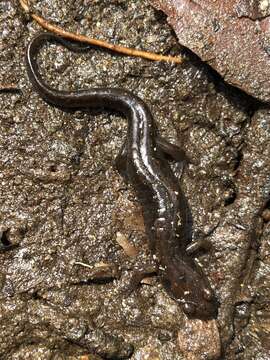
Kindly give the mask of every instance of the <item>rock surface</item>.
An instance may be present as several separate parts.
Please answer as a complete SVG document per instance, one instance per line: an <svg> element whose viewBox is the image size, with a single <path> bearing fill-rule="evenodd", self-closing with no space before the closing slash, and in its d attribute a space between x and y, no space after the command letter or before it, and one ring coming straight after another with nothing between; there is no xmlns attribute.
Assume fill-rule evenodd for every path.
<svg viewBox="0 0 270 360"><path fill-rule="evenodd" d="M168 16L168 20L174 29L181 44L190 49L204 61L212 67L230 84L238 87L249 94L264 102L270 102L270 4L268 0L251 1L247 0L232 0L224 1L202 0L149 0L155 7L165 12Z"/></svg>

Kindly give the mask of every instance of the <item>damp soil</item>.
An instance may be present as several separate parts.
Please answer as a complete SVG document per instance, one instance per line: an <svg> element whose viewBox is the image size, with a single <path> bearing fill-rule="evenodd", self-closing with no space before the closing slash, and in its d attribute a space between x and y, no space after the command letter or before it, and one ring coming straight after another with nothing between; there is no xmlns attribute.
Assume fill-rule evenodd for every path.
<svg viewBox="0 0 270 360"><path fill-rule="evenodd" d="M56 45L45 46L40 53L40 64L44 76L51 85L63 89L85 89L95 86L121 87L133 91L149 105L162 136L183 148L190 159L179 183L187 197L192 214L194 240L204 236L212 246L196 255L211 283L220 303L219 314L215 327L210 327L206 341L198 350L196 346L205 330L204 324L194 325L196 335L187 347L182 340L189 337L192 321L186 318L181 309L166 293L155 277L145 282L127 297L124 290L133 268L151 259L143 225L142 212L132 188L126 184L115 168L114 161L126 137L126 119L120 114L103 110L93 111L68 111L47 105L33 90L26 73L24 57L26 45L41 29L23 14L16 0L0 2L1 53L0 58L0 278L0 359L131 359L135 360L158 359L164 360L201 359L268 359L270 352L269 341L270 329L269 286L270 252L269 234L270 110L268 106L225 84L220 77L191 53L180 46L164 15L153 9L146 0L35 1L32 6L45 17L67 29L127 46L173 55L183 54L187 60L181 65L152 62L137 58L126 57L95 48L76 54ZM138 250L136 256L131 256L118 242L119 237L125 238L128 243ZM13 90L4 90L11 85Z"/></svg>

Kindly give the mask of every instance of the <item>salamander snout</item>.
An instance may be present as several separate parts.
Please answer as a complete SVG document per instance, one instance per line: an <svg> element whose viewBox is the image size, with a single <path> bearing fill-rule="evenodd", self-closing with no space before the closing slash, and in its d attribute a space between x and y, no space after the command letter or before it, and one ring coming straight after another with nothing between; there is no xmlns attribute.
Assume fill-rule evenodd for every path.
<svg viewBox="0 0 270 360"><path fill-rule="evenodd" d="M192 315L196 312L196 308L194 304L188 303L186 302L185 304L184 302L183 309L186 314L191 316Z"/></svg>
<svg viewBox="0 0 270 360"><path fill-rule="evenodd" d="M192 295L192 297L184 298L180 299L179 302L183 304L182 306L183 310L188 317L194 318L198 318L202 319L207 320L214 318L216 318L217 314L218 304L216 299L213 293L212 292L211 294L209 289L203 289L202 292L202 298L197 297ZM197 293L198 289L196 289Z"/></svg>
<svg viewBox="0 0 270 360"><path fill-rule="evenodd" d="M189 259L186 261L178 259L177 264L172 261L166 268L166 270L163 274L163 283L166 290L170 296L178 302L187 316L191 318L197 318L206 320L216 318L218 307L218 302L212 289L206 277L201 270L201 269L197 267L195 263Z"/></svg>
<svg viewBox="0 0 270 360"><path fill-rule="evenodd" d="M202 292L203 294L204 299L210 301L211 301L213 297L213 293L210 289L206 288L203 288Z"/></svg>

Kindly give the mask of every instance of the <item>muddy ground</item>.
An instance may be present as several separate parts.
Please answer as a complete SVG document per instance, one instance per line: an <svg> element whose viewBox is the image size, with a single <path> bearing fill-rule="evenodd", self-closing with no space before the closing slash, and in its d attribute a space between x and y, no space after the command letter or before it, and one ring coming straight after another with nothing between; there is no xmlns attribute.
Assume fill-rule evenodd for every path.
<svg viewBox="0 0 270 360"><path fill-rule="evenodd" d="M150 62L142 59L120 56L97 49L77 54L52 44L41 51L40 62L44 76L52 86L64 89L78 89L100 86L122 87L133 91L149 105L162 135L184 149L191 160L182 176L181 185L188 199L192 214L194 239L215 229L208 237L211 247L197 256L215 291L220 303L218 319L209 326L198 320L188 320L174 300L170 299L155 277L127 297L123 291L134 266L150 258L141 209L132 188L125 183L114 167L114 161L125 138L127 121L119 114L106 111L66 111L48 105L33 90L26 73L24 55L27 42L42 29L26 17L15 0L0 1L1 56L0 85L0 177L0 228L1 232L0 267L0 359L111 359L130 358L134 360L159 359L163 360L202 359L248 359L265 360L270 358L270 326L269 289L270 257L269 160L270 108L224 83L221 78L191 53L181 48L164 15L151 7L147 0L33 1L34 8L44 16L68 29L127 46L173 55L184 54L187 59L183 65ZM119 237L125 238L140 251L136 257L129 257L119 244ZM7 91L3 88L8 84L14 84L17 90ZM191 327L195 335L187 346Z"/></svg>

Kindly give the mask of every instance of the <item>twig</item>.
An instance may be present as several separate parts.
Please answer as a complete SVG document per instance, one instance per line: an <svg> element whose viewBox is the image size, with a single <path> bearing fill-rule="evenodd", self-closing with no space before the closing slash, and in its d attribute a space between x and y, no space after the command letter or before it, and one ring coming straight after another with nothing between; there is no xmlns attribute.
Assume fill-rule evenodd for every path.
<svg viewBox="0 0 270 360"><path fill-rule="evenodd" d="M9 83L11 84L0 84L0 93L3 92L10 92L14 93L15 92L19 92L21 91L16 84Z"/></svg>
<svg viewBox="0 0 270 360"><path fill-rule="evenodd" d="M76 33L69 32L59 27L48 22L46 19L31 12L28 4L28 0L19 0L21 5L25 12L29 13L29 14L40 26L67 39L82 42L101 47L120 53L130 56L142 57L149 60L158 61L164 61L176 63L183 63L183 58L181 57L166 56L154 53L128 48L122 46L109 43L105 41L100 40L91 38L87 36Z"/></svg>
<svg viewBox="0 0 270 360"><path fill-rule="evenodd" d="M75 263L74 261L74 265L78 265L89 268L90 269L94 268L92 267L94 266L91 266L85 263L76 261Z"/></svg>

